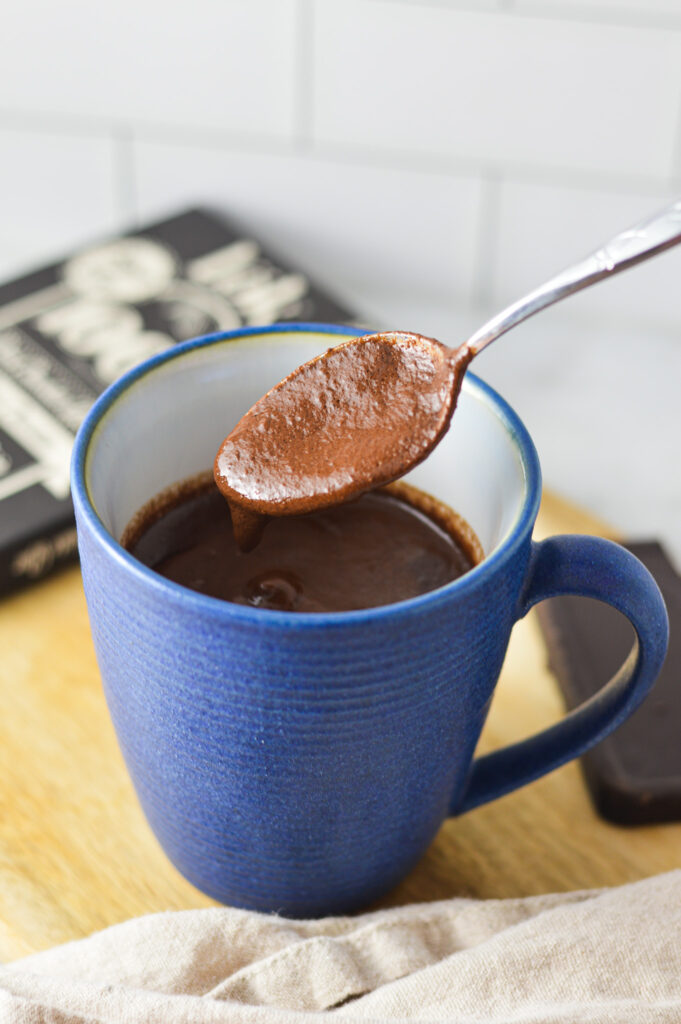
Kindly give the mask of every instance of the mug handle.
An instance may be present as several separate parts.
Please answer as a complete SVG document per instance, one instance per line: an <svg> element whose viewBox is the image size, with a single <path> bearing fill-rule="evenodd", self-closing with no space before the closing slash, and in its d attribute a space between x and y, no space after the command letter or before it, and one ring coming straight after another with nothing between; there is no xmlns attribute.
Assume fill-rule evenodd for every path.
<svg viewBox="0 0 681 1024"><path fill-rule="evenodd" d="M667 648L669 627L664 601L654 578L636 557L616 543L595 537L564 535L533 544L527 577L515 616L517 622L537 603L551 597L570 594L598 599L612 605L629 619L636 632L634 646L620 669L602 689L569 713L558 723L527 739L475 759L463 794L450 809L450 814L460 814L521 787L580 755L607 735L636 709L652 686L663 664Z"/></svg>

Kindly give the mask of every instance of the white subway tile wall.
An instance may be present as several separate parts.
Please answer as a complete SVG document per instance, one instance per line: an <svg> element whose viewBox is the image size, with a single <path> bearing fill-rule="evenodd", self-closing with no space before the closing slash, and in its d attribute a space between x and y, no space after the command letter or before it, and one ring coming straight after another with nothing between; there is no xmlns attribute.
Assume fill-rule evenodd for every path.
<svg viewBox="0 0 681 1024"><path fill-rule="evenodd" d="M674 199L674 190L655 188L624 194L603 189L505 182L501 187L493 292L496 304L502 305L513 300L550 274L587 255L625 226L635 223ZM646 323L681 333L681 246L570 299L571 312L595 323Z"/></svg>
<svg viewBox="0 0 681 1024"><path fill-rule="evenodd" d="M298 8L295 0L194 0L189 4L174 4L156 0L91 3L87 0L72 0L67 4L56 4L51 0L21 0L3 20L3 59L0 63L0 93L4 104L21 111L50 112L75 116L95 126L114 123L186 126L287 139L292 133L295 111Z"/></svg>
<svg viewBox="0 0 681 1024"><path fill-rule="evenodd" d="M482 187L479 178L344 163L304 154L270 154L190 149L163 143L137 142L134 148L138 201L146 216L179 208L190 196L197 200L207 197L280 251L352 305L355 295L364 294L368 281L381 292L411 290L436 301L443 295L456 295L463 304L470 303L474 285L474 259L481 215Z"/></svg>
<svg viewBox="0 0 681 1024"><path fill-rule="evenodd" d="M362 146L396 154L405 151L435 158L488 164L634 175L670 174L681 90L681 35L669 31L521 17L514 15L360 0L326 0L318 4L314 38L314 136L318 141L353 147Z"/></svg>
<svg viewBox="0 0 681 1024"><path fill-rule="evenodd" d="M74 137L58 132L28 130L3 127L0 121L0 271L5 276L14 275L60 256L87 239L110 233L117 228L120 217L117 201L117 182L118 170L113 139L105 137Z"/></svg>
<svg viewBox="0 0 681 1024"><path fill-rule="evenodd" d="M8 275L107 233L195 203L206 203L251 226L274 250L308 271L369 319L439 334L453 343L489 313L681 192L681 3L677 0L256 0L201 0L175 6L156 0L55 4L49 0L26 0L11 6L3 21L3 60L0 66L0 274ZM656 355L648 373L680 374L681 249L569 301L533 331L554 333L557 354L574 331L597 354L579 365L590 380L603 371L608 350L635 353L637 337ZM496 345L481 367L518 402L538 436L547 480L610 514L613 506L602 501L603 464L610 464L624 528L629 480L612 452L617 402L604 415L610 427L601 429L593 416L595 390L584 391L583 472L570 463L565 440L552 440L551 418L566 399L567 376L548 355L549 336L536 374ZM641 418L652 449L655 430L674 431L648 387L651 406ZM681 481L675 513L669 502L669 483L656 508L681 525ZM667 455L646 469L669 480ZM530 360L534 348L518 335L517 351Z"/></svg>

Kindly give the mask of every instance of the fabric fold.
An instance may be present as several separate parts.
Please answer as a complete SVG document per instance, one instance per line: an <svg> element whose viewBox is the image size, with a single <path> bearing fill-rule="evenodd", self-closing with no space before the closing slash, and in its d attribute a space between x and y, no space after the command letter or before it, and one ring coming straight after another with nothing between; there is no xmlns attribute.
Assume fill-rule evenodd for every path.
<svg viewBox="0 0 681 1024"><path fill-rule="evenodd" d="M450 1020L467 1024L573 1024L577 1022L666 1024L681 1021L681 870L618 888L505 900L458 899L380 911L349 918L296 921L229 908L161 913L126 922L89 937L0 967L0 1018L12 1022L143 1024L215 1024L222 1021L309 1024L333 1017L350 1021Z"/></svg>

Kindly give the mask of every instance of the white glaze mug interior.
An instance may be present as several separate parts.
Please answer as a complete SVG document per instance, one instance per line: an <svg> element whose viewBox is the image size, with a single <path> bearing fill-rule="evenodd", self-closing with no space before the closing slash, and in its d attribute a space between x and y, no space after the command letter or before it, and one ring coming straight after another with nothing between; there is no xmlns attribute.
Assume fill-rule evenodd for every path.
<svg viewBox="0 0 681 1024"><path fill-rule="evenodd" d="M89 444L85 468L85 482L92 505L109 533L117 540L131 517L151 497L170 484L210 467L223 437L259 397L295 367L343 340L343 335L295 330L269 332L265 327L261 332L188 348L169 359L151 366L119 393L98 424ZM475 529L487 557L500 545L519 520L527 495L526 473L520 445L501 402L468 373L449 432L428 458L407 476L407 480L455 508Z"/></svg>

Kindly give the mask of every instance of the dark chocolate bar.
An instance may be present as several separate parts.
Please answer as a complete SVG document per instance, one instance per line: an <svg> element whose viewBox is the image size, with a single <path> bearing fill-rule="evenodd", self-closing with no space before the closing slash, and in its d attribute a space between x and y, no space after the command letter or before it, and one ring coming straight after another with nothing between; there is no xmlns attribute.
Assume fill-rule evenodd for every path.
<svg viewBox="0 0 681 1024"><path fill-rule="evenodd" d="M670 617L670 648L664 667L651 692L637 711L614 732L582 757L581 761L587 783L598 811L605 818L618 824L633 825L681 820L681 578L658 542L623 543L645 564L655 578L663 594ZM595 600L575 597L558 597L545 602L537 609L549 656L549 667L555 673L569 709L573 708L598 691L620 666L631 648L634 634L627 619L611 607Z"/></svg>
<svg viewBox="0 0 681 1024"><path fill-rule="evenodd" d="M176 342L209 332L283 320L347 322L353 318L350 312L312 284L309 278L268 253L246 230L207 210L191 210L120 237L87 246L60 262L0 286L0 595L35 580L76 557L76 537L69 491L69 458L74 435L85 413L101 391L132 365Z"/></svg>

